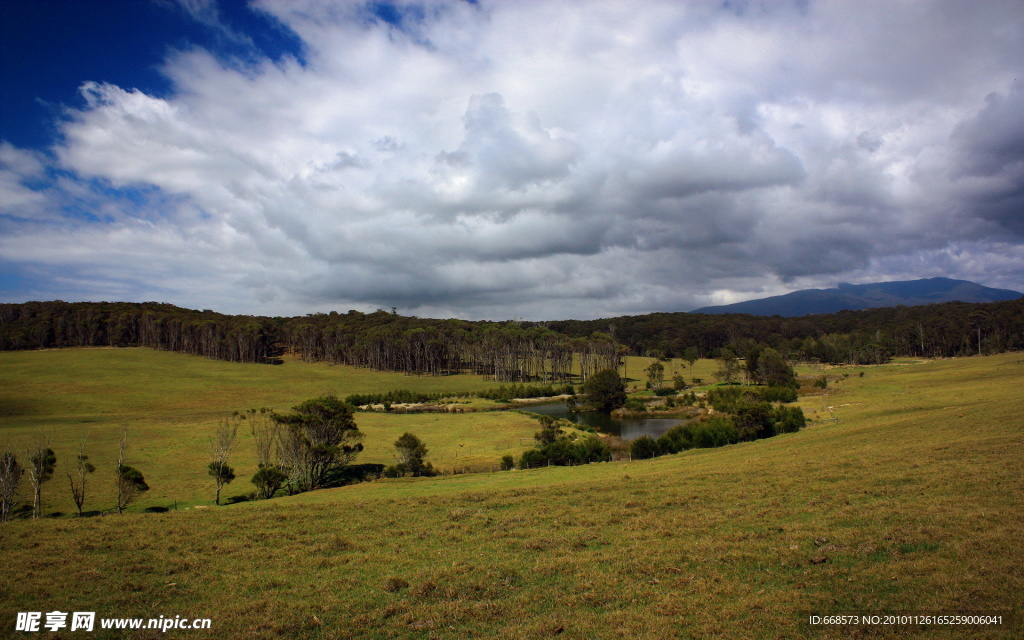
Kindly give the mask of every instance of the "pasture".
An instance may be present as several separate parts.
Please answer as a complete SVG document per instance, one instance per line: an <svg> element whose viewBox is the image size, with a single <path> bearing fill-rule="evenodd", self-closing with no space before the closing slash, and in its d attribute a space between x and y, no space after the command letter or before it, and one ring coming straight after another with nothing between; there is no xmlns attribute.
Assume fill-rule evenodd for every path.
<svg viewBox="0 0 1024 640"><path fill-rule="evenodd" d="M10 442L15 449L38 431L50 435L58 459L54 479L43 486L44 513L70 513L74 511L64 471L77 454L83 437L88 436L85 453L98 469L89 479L91 487L85 510L109 510L114 502L113 473L120 431L129 430L128 464L141 469L151 487L132 508L213 504L213 480L205 473L209 458L208 440L219 421L237 411L265 407L284 413L308 398L330 394L343 398L350 394L405 389L426 393L472 392L498 385L479 376L414 376L320 363L309 363L286 355L282 365L239 364L144 348L91 348L0 353L0 445ZM479 471L496 469L503 454L518 456L531 442L538 423L515 413L482 412L459 414L409 414L357 413L356 421L365 438L357 463L394 464L393 443L405 430L420 436L431 451L426 459L442 470ZM253 492L249 480L256 470L251 435L243 427L231 461L238 478L223 491L225 499ZM700 361L688 369L678 360L667 364L666 378L676 371L710 380L714 361ZM654 362L652 358L629 357L625 366L634 386L643 387L643 368ZM463 400L467 407L495 406L491 401Z"/></svg>
<svg viewBox="0 0 1024 640"><path fill-rule="evenodd" d="M828 370L835 380L826 394L802 400L808 414L824 418L798 433L710 450L695 450L645 461L366 483L266 501L150 514L9 522L0 531L11 580L0 583L0 619L12 625L17 611L96 611L99 617L211 617L214 631L99 633L92 637L261 638L833 638L1012 638L1024 635L1022 612L1024 542L1024 474L1020 473L1024 436L1024 356L1006 355ZM962 627L929 625L810 626L808 615L889 614L1001 614L1001 625ZM314 369L296 400L267 400L281 407L324 390L326 372ZM117 402L99 399L64 425L88 415L117 412ZM79 390L63 407L87 406L89 393ZM169 405L190 403L185 392Z"/></svg>

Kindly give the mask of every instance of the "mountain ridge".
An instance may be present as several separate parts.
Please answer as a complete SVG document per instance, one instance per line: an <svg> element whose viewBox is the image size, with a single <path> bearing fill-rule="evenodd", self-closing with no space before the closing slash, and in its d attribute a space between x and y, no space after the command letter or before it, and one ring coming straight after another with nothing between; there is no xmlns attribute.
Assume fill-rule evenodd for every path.
<svg viewBox="0 0 1024 640"><path fill-rule="evenodd" d="M805 289L786 294L725 305L708 306L693 310L689 313L710 314L743 313L751 315L793 317L835 313L846 310L856 310L900 306L915 306L955 301L976 303L1014 300L1024 296L1021 292L987 287L974 282L940 277L926 279L858 284L840 283L837 287L828 289Z"/></svg>

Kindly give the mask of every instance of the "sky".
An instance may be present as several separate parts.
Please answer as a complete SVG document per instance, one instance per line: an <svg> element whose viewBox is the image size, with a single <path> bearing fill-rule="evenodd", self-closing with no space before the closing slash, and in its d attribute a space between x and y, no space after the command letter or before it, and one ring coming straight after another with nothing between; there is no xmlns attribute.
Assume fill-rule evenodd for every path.
<svg viewBox="0 0 1024 640"><path fill-rule="evenodd" d="M228 313L291 316L317 312L397 308L401 315L501 320L583 319L689 309L835 285L944 276L1024 291L1024 6L1019 1L905 0L548 1L340 2L324 0L0 0L0 301L155 301Z"/></svg>

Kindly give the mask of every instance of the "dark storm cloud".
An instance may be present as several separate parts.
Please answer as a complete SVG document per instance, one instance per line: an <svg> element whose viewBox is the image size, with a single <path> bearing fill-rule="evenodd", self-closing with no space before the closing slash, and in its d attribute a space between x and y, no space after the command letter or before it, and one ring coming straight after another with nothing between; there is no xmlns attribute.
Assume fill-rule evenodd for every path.
<svg viewBox="0 0 1024 640"><path fill-rule="evenodd" d="M96 81L82 86L87 107L68 114L53 159L8 145L0 147L0 194L5 204L0 260L77 276L74 282L35 297L115 297L119 292L152 290L187 306L265 313L399 306L405 313L491 318L563 318L682 309L849 281L948 275L1011 288L1022 287L1024 99L1017 75L1024 53L1019 6L1013 3L913 2L876 4L832 2L734 4L657 2L415 3L382 17L359 4L310 1L290 3L260 2L257 7L301 37L305 60L223 60L204 50L181 51L166 62L177 92L162 98ZM85 202L100 213L87 220L67 218L68 201ZM215 4L194 1L195 18L214 25ZM38 175L63 177L41 185Z"/></svg>

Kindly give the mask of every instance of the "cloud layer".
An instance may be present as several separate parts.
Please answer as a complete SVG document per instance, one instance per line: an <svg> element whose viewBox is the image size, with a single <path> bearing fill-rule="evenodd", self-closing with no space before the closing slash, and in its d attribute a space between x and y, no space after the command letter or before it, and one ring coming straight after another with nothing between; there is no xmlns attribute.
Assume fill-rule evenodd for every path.
<svg viewBox="0 0 1024 640"><path fill-rule="evenodd" d="M170 55L163 70L175 88L166 98L91 80L80 87L84 102L60 123L61 140L46 153L0 144L0 263L19 274L6 298L154 299L230 312L292 315L314 310L391 308L421 316L579 318L693 308L837 282L947 275L1012 289L1024 286L1024 86L1018 77L1024 48L1020 8L1013 2L759 3L592 2L395 4L385 17L357 4L307 1L253 4L302 39L303 59L241 59L195 48ZM216 26L209 3L189 1L188 10Z"/></svg>

